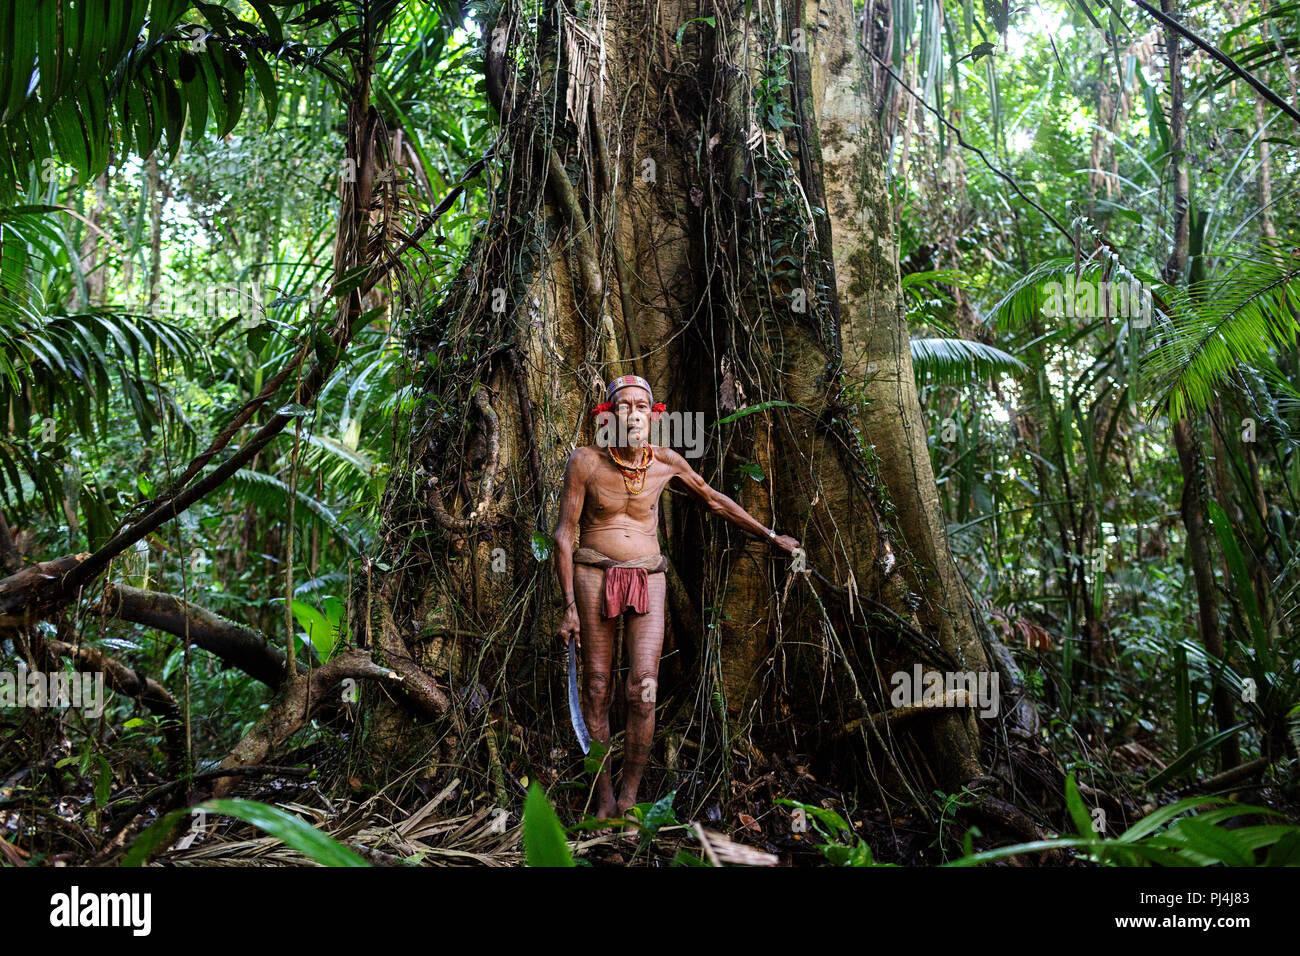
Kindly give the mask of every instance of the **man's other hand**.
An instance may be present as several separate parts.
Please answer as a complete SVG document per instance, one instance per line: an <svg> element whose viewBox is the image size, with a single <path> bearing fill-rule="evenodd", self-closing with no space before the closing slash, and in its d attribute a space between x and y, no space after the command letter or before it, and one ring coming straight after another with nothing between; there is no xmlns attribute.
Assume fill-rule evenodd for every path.
<svg viewBox="0 0 1300 956"><path fill-rule="evenodd" d="M558 638L562 646L566 647L571 636L575 642L575 646L580 649L581 645L580 624L576 605L570 605L567 609L557 631Z"/></svg>

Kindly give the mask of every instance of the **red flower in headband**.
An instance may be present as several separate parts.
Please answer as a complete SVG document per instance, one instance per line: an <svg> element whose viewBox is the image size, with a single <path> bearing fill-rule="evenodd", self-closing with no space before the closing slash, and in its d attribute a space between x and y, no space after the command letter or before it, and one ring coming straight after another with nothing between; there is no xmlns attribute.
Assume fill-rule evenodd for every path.
<svg viewBox="0 0 1300 956"><path fill-rule="evenodd" d="M652 412L652 417L657 420L660 414L666 410L666 405L662 402L658 402L653 405L651 410Z"/></svg>

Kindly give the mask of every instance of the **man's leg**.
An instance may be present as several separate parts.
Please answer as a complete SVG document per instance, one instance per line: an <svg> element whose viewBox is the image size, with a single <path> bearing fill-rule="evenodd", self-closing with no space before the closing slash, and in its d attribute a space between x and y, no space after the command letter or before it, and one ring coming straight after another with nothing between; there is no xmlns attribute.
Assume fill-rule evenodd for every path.
<svg viewBox="0 0 1300 956"><path fill-rule="evenodd" d="M629 669L627 689L628 713L625 735L625 749L617 811L623 813L637 802L639 787L652 744L658 688L658 667L663 645L666 584L666 575L662 573L648 575L648 606L646 614L627 613L625 619L626 643Z"/></svg>
<svg viewBox="0 0 1300 956"><path fill-rule="evenodd" d="M611 741L609 722L611 669L617 618L605 620L601 615L604 571L600 568L574 563L574 595L579 616L583 665L581 685L582 710L591 736L606 748L606 755L596 781L597 804L594 815L603 818L616 816L616 804L611 774L609 749Z"/></svg>

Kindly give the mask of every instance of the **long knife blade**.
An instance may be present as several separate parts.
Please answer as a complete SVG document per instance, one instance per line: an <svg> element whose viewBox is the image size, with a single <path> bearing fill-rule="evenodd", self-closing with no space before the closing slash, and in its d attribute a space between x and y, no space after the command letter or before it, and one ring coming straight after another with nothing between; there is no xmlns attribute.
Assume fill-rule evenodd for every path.
<svg viewBox="0 0 1300 956"><path fill-rule="evenodd" d="M570 638L568 646L568 699L571 722L579 743L584 754L589 753L591 738L582 713L579 690L574 639Z"/></svg>

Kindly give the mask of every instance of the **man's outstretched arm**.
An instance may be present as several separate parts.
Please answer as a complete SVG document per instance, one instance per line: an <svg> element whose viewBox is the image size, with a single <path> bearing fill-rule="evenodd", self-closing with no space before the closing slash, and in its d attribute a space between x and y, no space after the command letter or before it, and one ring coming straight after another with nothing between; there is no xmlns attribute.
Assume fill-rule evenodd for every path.
<svg viewBox="0 0 1300 956"><path fill-rule="evenodd" d="M671 449L665 448L656 456L674 468L673 480L679 480L687 491L699 499L715 514L765 540L769 538L769 529L728 496L715 489L697 473L681 455ZM788 535L777 535L773 540L776 545L792 554L799 546L798 540Z"/></svg>

